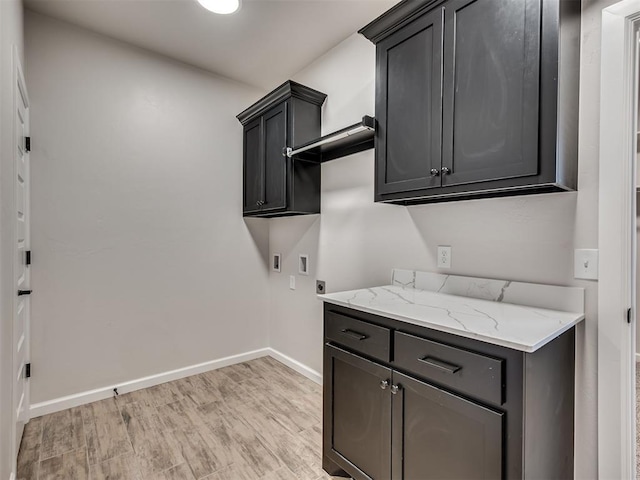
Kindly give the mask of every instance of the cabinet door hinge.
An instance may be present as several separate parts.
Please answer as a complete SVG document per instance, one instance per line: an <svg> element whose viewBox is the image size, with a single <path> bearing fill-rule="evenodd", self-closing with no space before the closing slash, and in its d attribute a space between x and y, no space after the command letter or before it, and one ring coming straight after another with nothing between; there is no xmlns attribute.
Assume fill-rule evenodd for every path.
<svg viewBox="0 0 640 480"><path fill-rule="evenodd" d="M630 324L631 324L632 318L632 309L630 308L628 308L627 313L627 323Z"/></svg>
<svg viewBox="0 0 640 480"><path fill-rule="evenodd" d="M25 265L29 266L30 265L31 265L32 260L31 256L31 252L30 250L25 252Z"/></svg>
<svg viewBox="0 0 640 480"><path fill-rule="evenodd" d="M30 378L31 376L31 364L29 363L28 362L25 366L25 378Z"/></svg>
<svg viewBox="0 0 640 480"><path fill-rule="evenodd" d="M30 136L26 136L28 137L25 137L25 150L26 152L30 152L31 151L31 147Z"/></svg>

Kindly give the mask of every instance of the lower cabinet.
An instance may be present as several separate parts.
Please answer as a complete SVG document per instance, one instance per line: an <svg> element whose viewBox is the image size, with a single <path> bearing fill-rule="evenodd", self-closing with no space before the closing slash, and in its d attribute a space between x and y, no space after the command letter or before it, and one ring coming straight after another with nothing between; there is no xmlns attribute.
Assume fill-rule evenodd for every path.
<svg viewBox="0 0 640 480"><path fill-rule="evenodd" d="M329 474L361 480L432 480L573 479L575 332L571 329L535 352L528 353L458 336L339 306L325 304L324 329L323 443L323 467Z"/></svg>
<svg viewBox="0 0 640 480"><path fill-rule="evenodd" d="M330 455L357 480L362 479L453 480L502 479L503 413L497 412L334 346L325 345L325 355L331 367L332 397L330 416L333 434L329 448Z"/></svg>
<svg viewBox="0 0 640 480"><path fill-rule="evenodd" d="M393 433L392 478L403 478L409 480L453 480L502 479L503 413L492 410L418 380L394 371L392 390L393 413L392 417Z"/></svg>
<svg viewBox="0 0 640 480"><path fill-rule="evenodd" d="M392 401L389 387L392 375L391 369L379 365L373 362L328 345L325 354L330 357L333 375L332 414L333 438L331 449L335 454L357 472L359 478L389 478L391 466L391 413Z"/></svg>

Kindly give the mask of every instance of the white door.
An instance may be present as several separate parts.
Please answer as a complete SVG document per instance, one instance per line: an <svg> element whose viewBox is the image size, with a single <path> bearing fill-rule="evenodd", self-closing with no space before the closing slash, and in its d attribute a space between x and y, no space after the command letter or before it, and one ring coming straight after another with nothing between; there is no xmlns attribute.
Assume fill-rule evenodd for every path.
<svg viewBox="0 0 640 480"><path fill-rule="evenodd" d="M23 76L18 56L14 54L14 136L14 165L16 201L15 213L14 282L15 293L13 329L14 418L16 430L15 443L15 459L17 455L25 424L29 418L29 386L25 369L29 359L29 351L30 287L30 271L27 260L27 253L30 247L29 200L29 154L27 146L27 138L29 134L29 104Z"/></svg>

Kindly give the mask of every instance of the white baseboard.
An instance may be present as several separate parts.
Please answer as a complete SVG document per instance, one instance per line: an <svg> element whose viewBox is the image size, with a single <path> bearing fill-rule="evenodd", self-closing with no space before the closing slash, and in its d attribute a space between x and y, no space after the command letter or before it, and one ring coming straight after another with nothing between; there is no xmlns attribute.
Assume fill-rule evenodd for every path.
<svg viewBox="0 0 640 480"><path fill-rule="evenodd" d="M113 397L113 389L117 388L119 393L123 394L175 380L236 364L266 356L270 356L315 382L322 385L322 375L318 372L290 357L272 348L265 348L256 350L166 372L145 377L138 379L104 387L35 404L30 406L30 418L38 417L70 408Z"/></svg>
<svg viewBox="0 0 640 480"><path fill-rule="evenodd" d="M108 386L31 405L30 410L30 417L34 418L89 403L113 397L113 389L117 388L120 394L131 392L179 379L236 364L266 356L271 354L271 349L264 348L203 363L153 375L134 380Z"/></svg>
<svg viewBox="0 0 640 480"><path fill-rule="evenodd" d="M322 384L322 375L318 372L292 358L272 348L268 348L270 356L277 360L318 384Z"/></svg>

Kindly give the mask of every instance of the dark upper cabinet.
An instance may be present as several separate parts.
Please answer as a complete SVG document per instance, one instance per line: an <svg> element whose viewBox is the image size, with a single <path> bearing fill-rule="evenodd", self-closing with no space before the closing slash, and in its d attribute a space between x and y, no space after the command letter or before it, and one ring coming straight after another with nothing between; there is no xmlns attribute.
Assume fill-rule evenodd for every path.
<svg viewBox="0 0 640 480"><path fill-rule="evenodd" d="M244 216L269 217L320 213L320 165L312 156L291 159L284 154L286 147L306 142L320 136L321 126L321 107L327 95L292 81L288 81L237 116L243 126L243 212Z"/></svg>
<svg viewBox="0 0 640 480"><path fill-rule="evenodd" d="M376 106L376 201L408 204L482 197L571 190L576 189L580 0L405 0L360 31L377 45Z"/></svg>
<svg viewBox="0 0 640 480"><path fill-rule="evenodd" d="M485 0L451 0L445 10L445 57L448 61L445 66L444 96L443 149L442 165L451 172L442 176L442 185L454 185L525 176L538 175L538 98L540 51L540 0L501 1Z"/></svg>
<svg viewBox="0 0 640 480"><path fill-rule="evenodd" d="M263 133L262 118L257 118L244 127L244 143L243 147L244 155L244 195L243 208L245 213L260 210L260 202L264 195L264 186L263 175L264 163L262 149L262 141Z"/></svg>
<svg viewBox="0 0 640 480"><path fill-rule="evenodd" d="M383 194L439 187L441 182L432 172L440 173L442 113L441 93L442 89L442 50L443 10L439 8L426 14L381 42L377 48L377 63L379 67L377 83L376 106L377 125L376 164L376 192Z"/></svg>
<svg viewBox="0 0 640 480"><path fill-rule="evenodd" d="M268 212L286 209L287 205L286 191L287 169L287 163L283 155L283 145L286 144L287 136L287 102L284 102L266 113L263 117L264 127L264 187L265 191L263 211Z"/></svg>

